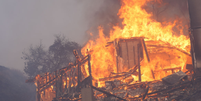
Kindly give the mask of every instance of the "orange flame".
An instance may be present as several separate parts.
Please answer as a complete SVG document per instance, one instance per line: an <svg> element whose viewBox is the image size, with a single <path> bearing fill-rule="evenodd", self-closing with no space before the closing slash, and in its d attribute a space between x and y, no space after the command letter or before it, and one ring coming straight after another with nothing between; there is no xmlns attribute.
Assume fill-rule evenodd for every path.
<svg viewBox="0 0 201 101"><path fill-rule="evenodd" d="M113 51L115 49L112 47L105 47L108 41L109 42L119 38L125 38L127 39L133 37L144 37L148 38L148 39L144 41L152 40L156 42L158 41L162 41L168 43L172 46L176 47L184 51L188 52L187 48L191 45L190 44L189 38L183 35L183 28L177 27L179 24L179 20L176 19L173 23L169 22L164 26L159 22L158 22L153 19L151 19L152 15L152 14L147 13L142 7L144 5L148 2L153 1L153 0L122 0L121 3L121 7L118 13L118 14L123 20L124 27L122 30L120 27L116 26L113 27L114 30L111 31L109 37L105 37L103 33L104 28L103 30L100 26L99 29L99 36L100 37L95 40L89 40L87 44L83 47L82 52L83 55L87 53L86 51L88 48L91 52L92 77L98 80L101 78L109 76L111 72L116 72L116 64ZM141 63L142 73L142 80L145 81L154 80L152 71L151 70L155 71L154 75L156 75L155 79L160 79L169 73L167 72L156 72L163 69L168 68L179 67L183 68L187 60L187 56L178 51L166 50L166 55L162 54L157 56L155 55L150 55L151 61L149 64L146 60ZM178 57L180 58L172 58L169 63L165 59L170 59L171 56L164 59L164 56L169 55L169 54L173 54L173 56ZM173 31L173 27L179 28L177 29L180 30L180 36L177 36L173 34L177 33ZM154 0L156 1L161 2L161 0ZM135 76L134 80L137 77Z"/></svg>

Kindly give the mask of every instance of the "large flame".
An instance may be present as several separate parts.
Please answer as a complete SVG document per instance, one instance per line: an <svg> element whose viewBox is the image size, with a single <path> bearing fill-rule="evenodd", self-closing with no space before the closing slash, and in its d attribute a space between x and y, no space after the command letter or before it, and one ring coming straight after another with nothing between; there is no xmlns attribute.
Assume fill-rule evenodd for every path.
<svg viewBox="0 0 201 101"><path fill-rule="evenodd" d="M173 31L173 27L174 27L179 24L179 20L177 19L173 22L166 23L166 26L165 26L151 18L152 14L147 13L146 10L142 9L142 8L146 3L152 1L150 0L122 0L121 3L121 7L118 13L118 14L123 20L123 24L125 25L123 29L117 26L114 26L114 30L111 30L110 35L109 37L105 37L103 33L104 28L103 30L100 26L99 29L99 36L100 37L95 40L89 40L85 47L82 50L82 54L85 54L88 48L91 52L92 77L98 80L101 78L109 76L111 72L116 72L116 63L114 57L114 52L112 47L105 47L108 41L109 42L119 38L123 38L140 37L144 37L148 38L149 41L152 40L156 42L161 41L184 51L189 52L188 47L190 46L190 42L189 38L185 36L182 32L183 28L177 29L180 30L179 36L174 35L176 32ZM159 71L166 68L172 68L179 67L183 68L187 60L187 56L184 54L178 51L168 50L167 49L165 54L160 54L156 55L152 54L150 55L151 61L149 64L146 60L141 63L142 73L142 80L145 81L157 79L160 79L168 74L169 73ZM153 71L155 71L155 77L153 77ZM172 60L168 61L165 59L170 59Z"/></svg>
<svg viewBox="0 0 201 101"><path fill-rule="evenodd" d="M90 60L91 65L93 80L97 81L99 87L104 85L100 83L100 78L104 78L110 76L112 72L117 73L116 58L116 53L114 52L115 48L114 46L110 46L106 47L108 43L120 38L128 39L134 37L145 37L145 42L147 46L149 57L151 61L148 62L145 55L143 61L140 63L141 67L141 75L142 81L146 81L159 80L164 77L170 74L179 70L182 70L186 63L189 56L185 54L189 53L190 39L183 35L183 28L178 27L180 22L177 18L172 22L166 23L166 26L165 26L151 18L153 15L145 11L147 10L142 9L142 6L153 0L124 0L121 1L122 6L118 14L120 18L124 19L122 23L125 25L123 29L117 26L114 26L110 33L109 37L104 36L103 29L102 27L99 27L99 37L95 40L89 40L87 44L83 47L82 52L83 55L86 55L86 53L91 53L91 62ZM47 101L52 100L55 96L55 92L56 88L55 83L46 89L40 92L40 96L43 101ZM50 74L48 72L45 79L39 76L38 74L35 78L36 80L41 82L41 84L46 84L57 76L48 75ZM73 87L77 86L77 81L75 84L71 82L73 79L73 78L67 77L63 79L63 89L65 88ZM122 82L129 82L133 80L138 80L138 76L134 72L130 77L130 78L122 80ZM85 76L89 76L88 65L86 64L81 70ZM173 30L174 27L178 28L179 32L179 36L176 36L177 33ZM35 82L38 91L39 87L38 82ZM161 0L154 0L161 3ZM158 46L156 48L152 46ZM170 46L172 48L166 48ZM171 69L175 67L177 69ZM72 84L68 85L70 83Z"/></svg>

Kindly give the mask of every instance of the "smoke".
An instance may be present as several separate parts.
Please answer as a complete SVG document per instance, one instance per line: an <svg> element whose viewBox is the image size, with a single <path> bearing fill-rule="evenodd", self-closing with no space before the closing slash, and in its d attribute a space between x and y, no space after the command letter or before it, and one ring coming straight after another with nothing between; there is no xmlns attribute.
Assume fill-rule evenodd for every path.
<svg viewBox="0 0 201 101"><path fill-rule="evenodd" d="M117 14L121 6L120 2L122 1L119 0L100 0L103 2L99 3L98 8L97 10L93 10L94 8L94 6L88 8L89 10L89 12L94 12L90 15L92 16L88 16L89 20L89 32L93 33L94 36L98 35L98 27L100 26L104 29L103 33L107 36L109 35L110 30L113 30L113 26L120 26L122 29L123 27L122 23L123 19L120 19L118 15ZM95 3L97 3L96 1ZM94 5L93 3L92 5Z"/></svg>
<svg viewBox="0 0 201 101"><path fill-rule="evenodd" d="M67 38L80 43L86 42L90 35L86 35L85 31L93 32L94 36L98 35L98 26L102 26L104 30L104 34L108 36L109 31L114 27L111 26L119 26L123 29L122 21L117 14L121 6L121 0L63 0L59 1L51 0L47 2L43 1L34 1L20 0L23 2L19 2L4 0L0 0L0 12L2 16L0 16L1 21L0 26L0 38L1 42L0 44L1 48L0 57L0 64L9 67L13 68L17 68L23 70L24 64L23 60L20 59L21 55L21 52L28 48L32 44L39 44L41 40L43 44L47 47L53 43L54 37L52 37L56 34L65 34ZM163 0L163 3L149 3L145 8L149 13L153 13L153 19L162 22L177 18L181 19L183 26L187 26L189 22L187 5L186 2L188 0ZM157 17L156 11L160 12ZM163 10L166 6L167 8ZM155 10L155 12L152 11Z"/></svg>

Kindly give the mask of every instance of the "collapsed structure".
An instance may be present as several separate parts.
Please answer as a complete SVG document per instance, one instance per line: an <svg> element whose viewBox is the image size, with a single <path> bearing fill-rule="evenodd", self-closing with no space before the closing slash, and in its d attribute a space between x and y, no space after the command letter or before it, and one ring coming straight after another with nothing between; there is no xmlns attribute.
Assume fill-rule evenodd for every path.
<svg viewBox="0 0 201 101"><path fill-rule="evenodd" d="M92 101L96 100L105 101L106 99L111 100L119 99L122 100L128 100L145 99L146 95L151 93L155 94L158 90L165 89L170 86L162 84L164 83L173 85L177 83L184 78L186 80L187 75L185 73L181 72L182 67L168 68L156 71L151 70L154 80L157 72L164 72L168 74L172 74L174 75L167 77L163 78L163 82L159 80L155 80L150 82L142 82L141 75L141 68L140 62L146 58L148 62L152 61L149 58L149 54L153 53L149 50L154 48L153 42L147 42L148 44L145 43L144 38L140 37L136 37L128 39L118 39L112 42L108 42L107 47L112 46L110 47L115 47L114 53L114 58L116 59L117 73L111 73L110 76L104 78L100 78L98 82L104 82L106 86L99 88L97 82L93 77L91 71L90 54L82 58L78 57L75 51L74 53L77 58L75 63L51 73L46 73L41 75L37 75L34 80L37 87L37 101L51 101L49 100L56 101ZM189 56L189 54L178 49L174 47L165 47L164 44L162 48L156 45L155 48L159 49L162 52L167 49L181 52L184 54ZM153 99L158 98L164 99L169 98L161 94L162 98L152 96ZM192 66L188 65L189 70L192 70ZM136 81L134 76L138 77ZM176 71L180 71L175 74L172 73L178 72ZM156 55L155 51L153 55ZM159 50L157 53L160 54ZM176 80L171 80L174 78Z"/></svg>
<svg viewBox="0 0 201 101"><path fill-rule="evenodd" d="M92 54L93 50L94 49L87 51L87 55L81 58L74 52L77 59L75 63L51 73L47 73L36 76L33 80L37 87L37 101L96 101L94 100L103 101L110 101L125 100L136 101L140 100L153 101L165 101L176 100L185 101L194 100L200 98L194 97L201 92L199 84L201 81L199 77L201 65L201 53L200 55L201 47L200 37L201 29L200 31L201 21L201 14L199 14L201 1L199 0L188 0L190 16L191 20L191 28L192 28L190 36L191 42L191 49L192 59L193 64L189 64L189 62L182 59L187 58L191 58L191 56L188 52L183 49L174 46L167 42L160 40L147 40L146 37L115 38L115 39L104 44L105 50L109 51L112 58L112 65L108 66L115 66L114 70L108 71L104 71L109 73L105 75L97 74L98 70L94 71L93 68L100 68L98 67L93 67L95 63L92 60L94 54ZM157 62L155 58L158 58Z"/></svg>

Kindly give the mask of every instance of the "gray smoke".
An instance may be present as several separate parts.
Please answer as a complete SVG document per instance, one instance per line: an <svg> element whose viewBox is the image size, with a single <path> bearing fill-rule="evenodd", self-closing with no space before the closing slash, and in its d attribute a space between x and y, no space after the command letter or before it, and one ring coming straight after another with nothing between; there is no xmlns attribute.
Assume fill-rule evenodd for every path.
<svg viewBox="0 0 201 101"><path fill-rule="evenodd" d="M0 65L3 65L7 67L15 68L23 70L24 66L24 61L20 59L24 50L26 51L31 44L38 45L41 41L47 49L53 43L55 34L64 34L68 38L81 44L87 41L89 37L85 32L90 31L97 35L98 31L98 26L103 26L105 35L107 35L112 28L112 26L117 25L123 28L122 21L117 14L121 6L121 0L62 0L58 1L52 0L40 0L34 1L20 0L20 2L4 0L0 0L0 15L1 13L0 20L0 44L1 48L0 55ZM188 14L188 10L186 6L186 0L163 0L163 4L153 3L154 5L155 15L157 11L161 12L157 15L159 16L153 16L153 18L161 22L166 21L177 18L177 17L182 19L182 25L187 26L189 22ZM149 12L153 12L153 8L151 3L149 3L149 6L143 7Z"/></svg>

